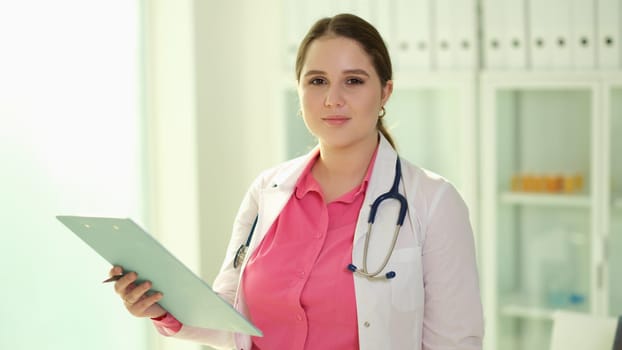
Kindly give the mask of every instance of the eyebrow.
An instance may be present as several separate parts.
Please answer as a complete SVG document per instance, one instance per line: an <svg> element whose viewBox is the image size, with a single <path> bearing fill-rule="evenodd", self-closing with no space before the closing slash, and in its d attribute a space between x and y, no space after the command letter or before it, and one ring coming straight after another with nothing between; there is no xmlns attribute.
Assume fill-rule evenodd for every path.
<svg viewBox="0 0 622 350"><path fill-rule="evenodd" d="M350 70L345 70L341 73L346 74L350 74L363 75L369 77L370 75L365 70L361 69L348 69ZM326 73L325 71L317 70L310 70L304 74L304 76L317 75L325 75Z"/></svg>

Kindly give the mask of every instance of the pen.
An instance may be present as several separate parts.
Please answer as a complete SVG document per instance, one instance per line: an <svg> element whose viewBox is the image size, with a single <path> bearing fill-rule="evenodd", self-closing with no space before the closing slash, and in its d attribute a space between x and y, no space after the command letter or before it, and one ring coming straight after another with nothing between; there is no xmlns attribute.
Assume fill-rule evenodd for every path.
<svg viewBox="0 0 622 350"><path fill-rule="evenodd" d="M124 274L119 274L121 275L116 275L112 276L107 279L101 282L104 283L114 282L118 280L124 276L126 275Z"/></svg>

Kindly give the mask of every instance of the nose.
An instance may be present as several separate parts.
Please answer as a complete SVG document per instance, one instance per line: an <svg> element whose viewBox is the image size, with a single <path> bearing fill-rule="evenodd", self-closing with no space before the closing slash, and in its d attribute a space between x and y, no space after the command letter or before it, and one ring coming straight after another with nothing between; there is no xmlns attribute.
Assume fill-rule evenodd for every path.
<svg viewBox="0 0 622 350"><path fill-rule="evenodd" d="M330 85L327 89L324 103L325 107L341 107L345 104L342 92L339 86L335 85Z"/></svg>

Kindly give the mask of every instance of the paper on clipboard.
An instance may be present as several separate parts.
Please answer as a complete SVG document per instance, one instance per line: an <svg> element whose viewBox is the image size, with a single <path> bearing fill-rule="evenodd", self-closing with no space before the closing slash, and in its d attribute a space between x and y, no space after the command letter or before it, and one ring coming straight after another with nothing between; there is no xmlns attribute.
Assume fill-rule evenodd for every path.
<svg viewBox="0 0 622 350"><path fill-rule="evenodd" d="M127 271L137 271L139 276L152 282L152 289L162 292L164 296L158 303L170 312L182 323L190 326L223 330L258 336L262 335L261 331L212 290L210 286L194 273L174 256L153 237L130 219L69 216L56 216L59 220L111 264L121 266Z"/></svg>

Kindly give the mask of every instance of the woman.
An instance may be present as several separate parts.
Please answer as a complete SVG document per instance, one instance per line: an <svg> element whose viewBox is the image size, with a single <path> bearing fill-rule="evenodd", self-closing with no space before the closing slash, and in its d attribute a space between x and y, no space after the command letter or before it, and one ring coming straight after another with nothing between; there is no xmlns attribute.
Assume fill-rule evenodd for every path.
<svg viewBox="0 0 622 350"><path fill-rule="evenodd" d="M296 62L296 73L302 116L308 129L318 140L318 147L307 155L290 161L262 173L247 192L237 215L225 261L212 287L263 331L265 337L253 337L221 331L195 328L183 325L156 303L162 294L149 295L150 282L135 284L138 275L131 272L116 282L115 288L132 314L139 317L151 317L160 333L198 341L218 348L257 349L481 349L483 324L472 233L465 204L453 186L442 178L398 158L393 142L382 121L393 87L391 61L382 39L373 26L356 16L343 14L316 22L301 43ZM392 248L390 239L395 227L400 201L390 199L383 202L377 212L368 243L368 221L373 201L394 186L394 178L408 206L405 218ZM234 264L237 250L246 240L256 217L257 222L245 261ZM109 274L120 275L123 269L115 266ZM402 174L396 177L399 166Z"/></svg>

